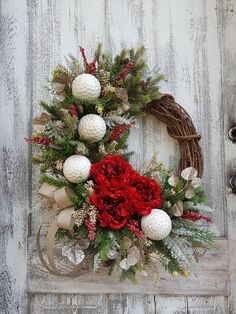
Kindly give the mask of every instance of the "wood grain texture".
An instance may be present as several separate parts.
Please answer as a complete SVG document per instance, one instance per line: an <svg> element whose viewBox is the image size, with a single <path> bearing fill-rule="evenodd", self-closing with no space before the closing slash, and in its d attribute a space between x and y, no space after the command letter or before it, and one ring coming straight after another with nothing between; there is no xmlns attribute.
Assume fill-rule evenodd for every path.
<svg viewBox="0 0 236 314"><path fill-rule="evenodd" d="M42 295L38 294L40 295L35 295L31 296L30 301L30 313L33 314L75 314L73 313L80 314L90 314L94 313L103 314L112 313L108 311L109 306L108 303L108 295L89 295L91 294L85 295L56 295L50 294L46 295Z"/></svg>
<svg viewBox="0 0 236 314"><path fill-rule="evenodd" d="M1 52L0 59L0 104L0 167L1 171L0 182L0 208L1 212L0 229L0 313L24 313L26 306L26 295L25 291L26 287L27 253L27 213L29 209L29 198L31 191L29 176L30 170L30 149L25 145L24 138L28 132L28 123L31 112L30 107L27 107L28 92L27 75L27 35L28 26L26 1L17 2L11 1L1 1L0 6L0 48Z"/></svg>
<svg viewBox="0 0 236 314"><path fill-rule="evenodd" d="M136 1L101 1L95 2L72 1L69 5L62 1L44 1L33 6L32 28L34 53L34 82L32 88L34 92L34 107L42 96L40 88L53 66L69 52L78 55L78 44L84 46L90 57L93 48L91 44L98 40L102 41L106 49L114 53L118 52L122 47L138 46L144 44L147 48L147 57L151 68L158 64L162 72L166 74L168 81L162 85L163 91L172 92L176 98L190 113L204 137L203 145L206 162L205 182L211 205L217 209L214 216L216 223L214 229L219 235L224 235L224 218L223 214L224 201L222 197L222 183L218 178L222 176L223 171L222 167L223 159L221 152L222 139L218 124L220 120L219 97L220 73L220 55L218 38L215 30L217 26L217 13L215 9L215 1L177 1ZM160 160L164 162L167 166L176 163L178 158L178 145L167 134L165 126L158 122L152 117L145 117L141 119L140 128L132 132L129 142L129 149L136 151L132 160L134 166L139 167L142 160L149 160L153 152L158 152ZM221 261L212 256L212 263L219 271L202 271L197 282L187 284L181 280L165 279L160 283L158 293L210 294L227 294L227 257L218 268L216 261ZM127 292L131 290L135 292L150 292L155 290L144 285L136 289L132 286L127 285L113 284L101 276L95 279L100 287L87 284L90 279L86 277L85 282L78 285L78 280L68 283L57 278L49 282L41 270L35 269L36 264L32 261L34 273L29 285L31 291L51 291L57 289L58 293L68 292L105 291L109 290ZM33 232L42 219L44 211L33 213ZM49 39L45 40L45 35L51 31ZM44 63L43 72L41 68L42 59ZM42 98L47 99L45 91ZM210 160L215 160L213 165ZM33 191L36 195L37 188ZM206 270L208 265L206 260Z"/></svg>
<svg viewBox="0 0 236 314"><path fill-rule="evenodd" d="M229 252L229 257L230 261L229 266L230 294L229 303L229 313L236 313L236 232L235 228L236 222L236 196L228 187L229 180L231 176L236 174L236 144L229 140L228 132L231 127L236 126L236 48L236 39L235 35L236 23L236 0L230 1L218 1L219 15L218 13L219 23L219 30L221 42L221 52L222 74L221 101L222 118L224 118L224 140L225 162L225 172L224 183L225 189L224 194L226 198L227 206L226 214L228 226Z"/></svg>
<svg viewBox="0 0 236 314"><path fill-rule="evenodd" d="M220 58L219 39L217 35L217 14L215 1L191 1L187 0L175 1L171 0L147 1L107 1L106 12L106 46L114 55L123 47L137 47L143 44L147 49L146 54L150 69L159 68L166 76L168 82L162 83L162 91L172 93L176 99L189 112L202 135L203 140L201 142L203 149L205 161L205 170L204 181L211 206L216 209L213 230L219 235L224 235L224 200L222 196L222 182L217 179L223 172L222 136L221 131L222 118L220 108ZM131 161L138 168L143 160L149 160L153 153L157 152L160 160L167 166L178 164L178 144L167 135L166 127L155 119L148 117L142 119L139 129L133 131L129 140L129 149L135 152Z"/></svg>
<svg viewBox="0 0 236 314"><path fill-rule="evenodd" d="M97 295L93 294L85 295L54 295L50 294L46 295L39 294L31 296L31 300L30 313L33 314L49 313L68 314L78 313L83 314L107 313L112 314L181 314L224 314L228 313L226 298L222 297L214 298L216 297L177 297L152 295L146 296L139 294L111 294Z"/></svg>
<svg viewBox="0 0 236 314"><path fill-rule="evenodd" d="M50 274L42 267L36 254L34 247L34 239L31 243L34 253L30 255L29 284L29 290L33 293L48 293L52 292L59 293L132 293L153 294L157 293L161 295L165 294L176 295L228 295L227 273L228 269L227 248L227 244L226 240L218 240L217 242L220 252L216 252L211 254L207 254L203 257L196 270L198 277L192 276L188 278L174 278L167 273L160 266L160 279L157 284L153 283L151 278L140 276L138 285L134 285L128 282L120 282L118 273L108 278L106 272L101 271L98 273L88 273L83 270L78 278L65 278L61 279ZM64 267L69 267L62 264L60 265Z"/></svg>
<svg viewBox="0 0 236 314"><path fill-rule="evenodd" d="M57 313L70 314L74 313L87 314L103 313L116 314L151 314L155 313L160 314L183 314L187 313L187 302L185 297L177 297L176 298L165 296L144 296L140 294L131 295L129 294L125 295L121 294L107 294L102 296L96 295L89 295L83 296L79 295L43 295L39 294L31 297L31 302L30 313L32 314L51 313Z"/></svg>
<svg viewBox="0 0 236 314"><path fill-rule="evenodd" d="M103 42L104 34L105 2L100 0L95 2L93 0L87 1L58 1L45 0L41 1L30 1L30 27L31 31L32 55L31 69L32 73L31 88L33 92L32 98L34 117L39 113L38 101L42 99L46 101L50 99L48 91L42 88L46 83L54 67L60 62L64 62L69 53L78 57L82 64L82 58L79 51L79 45L84 46L89 59L93 58L93 52L97 42ZM38 201L37 192L39 187L37 182L38 174L38 169L33 167L33 201L32 232L34 233L40 223L48 212L45 208L39 206Z"/></svg>
<svg viewBox="0 0 236 314"><path fill-rule="evenodd" d="M228 311L228 305L227 298L223 297L198 297L194 296L196 297L188 297L188 302L187 306L188 310L188 314L223 314L232 313Z"/></svg>
<svg viewBox="0 0 236 314"><path fill-rule="evenodd" d="M129 314L136 313L140 314L145 313L155 313L156 308L155 304L155 300L154 296L147 295L145 296L138 294L129 295L131 294L124 295L122 294L117 293L119 294L112 294L108 296L109 312L109 313L124 314Z"/></svg>
<svg viewBox="0 0 236 314"><path fill-rule="evenodd" d="M236 25L236 0L146 0L117 1L113 0L39 0L24 1L2 0L0 5L1 21L0 43L1 49L0 63L1 67L0 99L1 137L1 167L4 171L0 179L1 203L0 207L4 214L1 218L0 260L1 272L0 311L8 313L24 312L24 296L26 277L26 214L32 201L32 234L34 234L38 224L45 220L47 212L37 204L37 169L33 168L33 190L30 189L30 149L22 142L30 127L28 123L33 105L33 116L39 114L38 100L49 100L48 92L43 88L52 70L69 52L79 57L79 45L84 46L90 59L96 42L101 41L105 48L114 54L124 47L137 47L144 44L147 49L146 55L151 70L157 65L168 80L162 84L162 91L172 93L176 99L191 115L203 137L201 142L205 158L205 173L204 180L211 206L215 209L213 230L220 236L229 236L230 267L230 308L227 310L227 300L222 296L229 295L228 278L227 240L217 241L222 249L219 253L207 255L200 264L197 279L174 279L162 273L159 285L155 286L144 280L140 286L132 286L114 281L101 275L83 278L71 280L51 277L43 271L34 254L33 235L29 244L29 275L28 290L30 294L29 312L36 313L110 313L115 309L119 313L148 313L236 313L236 269L235 196L229 193L226 187L229 177L236 169L236 154L235 145L230 142L227 135L229 127L236 123L235 99L236 47L234 32ZM144 159L148 161L154 152L158 153L159 159L167 166L177 164L178 158L178 144L168 136L165 126L151 116L140 118L140 128L132 131L129 141L129 149L135 151L132 162L135 167L139 167ZM153 296L116 294L108 295L72 295L76 293L104 293L102 292L152 294ZM88 308L88 304L96 305L96 308ZM170 297L180 293L182 297ZM21 273L17 270L21 264ZM170 296L159 296L164 293ZM203 297L198 295L213 295ZM227 199L223 196L227 193Z"/></svg>
<svg viewBox="0 0 236 314"><path fill-rule="evenodd" d="M166 314L170 313L177 314L186 314L188 313L187 304L187 298L185 297L175 297L175 298L171 296L156 296L154 297L156 308L156 312L154 313L161 314Z"/></svg>

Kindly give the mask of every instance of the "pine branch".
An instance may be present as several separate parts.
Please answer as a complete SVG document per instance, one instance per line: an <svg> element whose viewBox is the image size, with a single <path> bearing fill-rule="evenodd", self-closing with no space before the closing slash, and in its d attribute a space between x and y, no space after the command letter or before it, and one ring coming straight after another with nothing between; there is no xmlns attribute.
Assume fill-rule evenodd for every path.
<svg viewBox="0 0 236 314"><path fill-rule="evenodd" d="M180 265L178 259L174 256L172 254L170 249L165 246L163 241L153 241L152 245L154 246L154 255L155 253L159 254L163 254L169 261L168 264L164 265L166 271L167 269L170 274L178 273L182 274L183 270L183 269Z"/></svg>
<svg viewBox="0 0 236 314"><path fill-rule="evenodd" d="M94 58L97 62L99 68L100 57L101 57L102 44L100 43L98 43L94 54Z"/></svg>
<svg viewBox="0 0 236 314"><path fill-rule="evenodd" d="M44 183L48 183L49 185L53 185L58 187L59 188L63 187L67 185L69 185L67 181L65 180L60 179L55 176L51 176L50 174L50 176L44 173L44 174L41 175L39 180L41 184Z"/></svg>
<svg viewBox="0 0 236 314"><path fill-rule="evenodd" d="M186 246L185 247L183 243L180 243L178 238L171 236L169 236L163 240L163 242L167 248L168 248L173 256L179 261L184 263L186 268L190 270L191 268L191 271L194 267L196 263L192 254L192 252L190 248Z"/></svg>
<svg viewBox="0 0 236 314"><path fill-rule="evenodd" d="M50 105L49 105L45 102L44 101L40 101L39 105L50 114L56 119L60 120L61 119L61 115L60 108L59 104L55 102Z"/></svg>
<svg viewBox="0 0 236 314"><path fill-rule="evenodd" d="M136 118L132 116L128 115L130 114L119 115L113 114L109 114L103 117L106 123L109 128L113 128L117 125L123 125L121 124L130 125Z"/></svg>
<svg viewBox="0 0 236 314"><path fill-rule="evenodd" d="M122 270L121 279L120 277L121 281L123 281L127 279L133 283L131 284L138 284L138 281L136 277L136 273L141 270L141 267L137 264L131 267L127 270Z"/></svg>
<svg viewBox="0 0 236 314"><path fill-rule="evenodd" d="M64 133L67 138L67 139L72 140L76 139L75 138L75 133L77 129L77 126L78 122L77 117L69 115L71 114L69 113L64 113L62 119L65 124Z"/></svg>
<svg viewBox="0 0 236 314"><path fill-rule="evenodd" d="M186 241L190 243L198 242L202 244L204 246L210 248L215 248L214 241L214 235L211 231L204 229L199 226L197 226L192 222L188 220L181 219L177 219L173 221L173 228L172 232L176 234L186 236Z"/></svg>
<svg viewBox="0 0 236 314"><path fill-rule="evenodd" d="M111 248L111 244L108 232L107 231L105 228L101 228L97 226L97 231L96 236L94 240L95 247L98 247L99 249L100 254L100 258L102 262L106 260L108 255Z"/></svg>
<svg viewBox="0 0 236 314"><path fill-rule="evenodd" d="M65 58L68 69L68 71L73 78L75 78L78 74L79 76L80 69L80 65L78 59L71 54L69 54L68 58Z"/></svg>

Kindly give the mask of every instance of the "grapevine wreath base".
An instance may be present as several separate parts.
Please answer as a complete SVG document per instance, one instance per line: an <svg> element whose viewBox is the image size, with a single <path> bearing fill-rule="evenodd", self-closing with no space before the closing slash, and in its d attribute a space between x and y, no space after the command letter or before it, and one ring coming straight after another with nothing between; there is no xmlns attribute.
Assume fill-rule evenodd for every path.
<svg viewBox="0 0 236 314"><path fill-rule="evenodd" d="M127 278L135 283L137 272L144 271L154 277L160 264L172 275L180 274L186 276L192 271L199 257L205 253L206 249L213 247L213 234L203 227L212 220L202 212L209 211L200 178L203 171L203 159L199 142L200 136L197 132L191 119L185 110L175 102L173 96L159 93L158 82L164 78L158 72L154 77L148 76L146 64L143 57L144 51L143 46L136 51L123 49L113 60L110 54L101 52L101 45L97 46L94 59L90 64L87 60L84 49L80 48L83 60L83 67L73 55L68 58L66 66L60 65L53 70L49 86L52 97L50 104L41 101L40 105L46 111L33 121L33 135L25 139L36 147L33 162L39 164L41 172L39 194L44 205L55 212L55 217L48 230L46 240L46 258L40 246L40 226L36 238L36 249L42 263L47 270L55 275L73 277L85 270L97 272L99 268L107 268L109 274L119 271L122 279ZM138 126L137 116L149 112L167 125L168 133L179 142L181 157L178 168L178 177L173 170L166 170L162 164L158 163L155 156L138 170L133 168L128 161L131 153L127 151L126 141L131 128ZM59 257L67 260L68 270L60 268L54 254L55 243L60 243L62 247Z"/></svg>

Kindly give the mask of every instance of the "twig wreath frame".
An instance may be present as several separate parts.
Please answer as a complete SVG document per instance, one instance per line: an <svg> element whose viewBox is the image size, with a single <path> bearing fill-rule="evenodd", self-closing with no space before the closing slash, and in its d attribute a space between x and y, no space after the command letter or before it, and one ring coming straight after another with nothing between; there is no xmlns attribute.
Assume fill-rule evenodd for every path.
<svg viewBox="0 0 236 314"><path fill-rule="evenodd" d="M201 148L199 144L201 137L200 133L197 133L193 122L191 118L184 108L175 102L174 97L168 94L164 94L157 100L152 101L147 107L146 111L152 114L159 120L167 125L167 131L170 136L178 141L181 155L178 168L179 173L184 169L188 167L193 167L197 170L200 177L202 176L204 167L203 156Z"/></svg>

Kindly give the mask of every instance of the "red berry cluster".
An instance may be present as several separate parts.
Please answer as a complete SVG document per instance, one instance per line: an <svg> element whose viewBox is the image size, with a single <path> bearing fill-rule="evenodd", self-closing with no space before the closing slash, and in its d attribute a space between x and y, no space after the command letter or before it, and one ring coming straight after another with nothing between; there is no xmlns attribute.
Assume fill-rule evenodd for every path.
<svg viewBox="0 0 236 314"><path fill-rule="evenodd" d="M71 104L73 105L70 105L69 109L69 113L70 113L72 117L77 116L78 113L77 112L75 105Z"/></svg>
<svg viewBox="0 0 236 314"><path fill-rule="evenodd" d="M126 65L124 69L119 73L115 84L116 84L116 87L120 86L122 80L123 81L125 79L132 69L133 68L133 64L130 60Z"/></svg>
<svg viewBox="0 0 236 314"><path fill-rule="evenodd" d="M117 140L120 136L122 134L126 131L130 129L133 126L137 124L137 120L133 120L130 124L126 125L128 124L121 124L117 125L113 130L112 128L111 137L113 140Z"/></svg>
<svg viewBox="0 0 236 314"><path fill-rule="evenodd" d="M210 223L212 222L210 218L201 214L185 210L183 213L183 215L181 217L184 219L188 219L194 222L198 220L202 219Z"/></svg>
<svg viewBox="0 0 236 314"><path fill-rule="evenodd" d="M88 64L86 68L86 72L92 75L95 75L97 70L96 67L96 60L93 60L92 62Z"/></svg>
<svg viewBox="0 0 236 314"><path fill-rule="evenodd" d="M44 145L44 146L48 146L50 143L51 142L49 138L45 137L37 136L39 137L31 137L25 138L25 141L35 144Z"/></svg>
<svg viewBox="0 0 236 314"><path fill-rule="evenodd" d="M95 231L96 229L95 225L91 223L91 222L90 218L86 218L85 221L85 225L87 226L89 233L88 231L88 236L87 236L90 241L94 239L96 235Z"/></svg>
<svg viewBox="0 0 236 314"><path fill-rule="evenodd" d="M137 221L132 219L133 220L130 220L127 224L127 226L130 232L133 232L131 233L135 234L136 237L140 238L144 236L143 232L139 229L139 225Z"/></svg>
<svg viewBox="0 0 236 314"><path fill-rule="evenodd" d="M84 48L80 46L80 49L84 62L86 73L88 73L92 75L95 75L97 70L96 67L96 60L94 60L90 63L88 63L86 56L84 51L86 50Z"/></svg>

